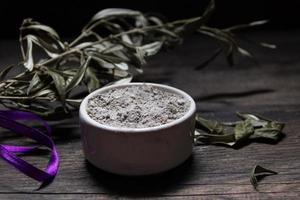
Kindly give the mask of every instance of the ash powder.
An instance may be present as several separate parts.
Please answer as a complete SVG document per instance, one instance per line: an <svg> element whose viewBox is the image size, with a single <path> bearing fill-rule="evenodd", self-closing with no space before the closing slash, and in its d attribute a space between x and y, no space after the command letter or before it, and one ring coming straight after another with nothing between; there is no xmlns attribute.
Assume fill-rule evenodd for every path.
<svg viewBox="0 0 300 200"><path fill-rule="evenodd" d="M143 84L143 85L112 89L97 95L89 99L87 109L88 115L94 120L101 124L116 127L139 128L154 127L166 124L183 116L187 111L190 105L189 101L180 95L165 91L154 86Z"/></svg>

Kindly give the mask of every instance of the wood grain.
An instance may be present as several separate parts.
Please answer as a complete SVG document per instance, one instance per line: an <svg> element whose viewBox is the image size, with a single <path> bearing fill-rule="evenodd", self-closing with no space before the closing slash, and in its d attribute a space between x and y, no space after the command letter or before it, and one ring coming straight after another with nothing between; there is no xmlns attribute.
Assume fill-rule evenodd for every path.
<svg viewBox="0 0 300 200"><path fill-rule="evenodd" d="M219 58L210 66L200 71L193 70L214 47L207 40L194 38L188 41L182 46L167 54L163 53L153 59L145 68L145 74L135 80L140 81L146 81L164 83L180 88L191 94L197 103L197 109L206 117L223 120L231 120L236 119L234 115L235 111L258 113L286 123L285 132L286 136L277 144L267 144L259 142L245 144L243 148L235 149L219 146L200 145L195 147L192 157L178 167L166 173L153 176L141 177L128 177L113 175L97 169L87 162L82 154L78 121L76 117L66 120L63 124L53 123L54 135L61 161L59 173L53 183L46 188L39 191L32 191L38 187L37 183L31 180L1 161L0 166L0 199L96 199L119 198L126 199L137 198L174 199L297 199L300 195L300 64L299 55L300 45L299 32L262 32L251 34L255 40L277 43L280 48L272 52L256 48L252 48L261 64L257 66L247 60L240 60L239 64L233 67L225 66L223 58ZM266 177L259 184L259 193L253 189L249 180L249 174L252 167L257 164L276 171L278 175ZM1 41L0 49L1 67L17 57L15 43L10 41ZM48 154L43 150L23 158L41 167L47 162ZM0 139L1 143L19 143L25 141L1 129Z"/></svg>

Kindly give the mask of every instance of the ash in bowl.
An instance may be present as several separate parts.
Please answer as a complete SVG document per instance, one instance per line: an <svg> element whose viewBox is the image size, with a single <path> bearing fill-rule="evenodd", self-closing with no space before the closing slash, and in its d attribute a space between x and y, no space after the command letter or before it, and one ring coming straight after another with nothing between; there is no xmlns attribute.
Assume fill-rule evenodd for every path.
<svg viewBox="0 0 300 200"><path fill-rule="evenodd" d="M189 100L180 95L161 89L157 87L144 84L145 85L139 85L112 89L97 95L89 99L87 106L87 113L91 118L101 124L114 127L135 128L142 128L159 126L170 122L180 118L188 111L190 104Z"/></svg>

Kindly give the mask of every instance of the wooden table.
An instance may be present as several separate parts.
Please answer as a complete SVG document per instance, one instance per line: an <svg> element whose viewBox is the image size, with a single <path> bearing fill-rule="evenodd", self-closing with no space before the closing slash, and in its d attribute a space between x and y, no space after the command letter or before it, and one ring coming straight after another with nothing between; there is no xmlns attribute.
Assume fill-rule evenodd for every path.
<svg viewBox="0 0 300 200"><path fill-rule="evenodd" d="M154 176L144 177L125 177L114 175L98 170L85 161L82 152L80 140L80 132L77 118L67 120L62 124L53 124L55 138L61 161L59 172L53 183L46 188L39 191L32 191L37 188L38 184L15 170L0 160L0 199L96 199L119 198L147 198L152 197L166 199L293 199L300 199L300 54L300 31L283 32L271 31L267 32L256 32L248 34L255 41L264 41L277 44L278 50L269 50L256 47L250 47L260 64L256 65L251 61L241 58L235 67L226 66L224 57L220 57L208 67L198 71L193 70L216 46L206 38L202 39L193 37L175 50L168 53L162 53L151 60L145 68L145 74L135 80L142 81L164 83L180 88L192 95L197 103L197 109L206 117L223 120L234 120L236 111L258 113L273 119L286 122L285 137L277 144L251 143L240 149L234 149L221 146L215 146L201 145L194 148L193 156L182 165L166 173ZM259 192L255 191L249 181L249 174L252 168L256 164L275 170L280 174L264 178L259 184ZM1 52L0 56L1 66L16 62L19 50L16 42L2 40L0 44ZM41 167L47 162L48 154L44 151L23 158ZM1 143L12 141L18 142L23 141L12 134L1 130Z"/></svg>

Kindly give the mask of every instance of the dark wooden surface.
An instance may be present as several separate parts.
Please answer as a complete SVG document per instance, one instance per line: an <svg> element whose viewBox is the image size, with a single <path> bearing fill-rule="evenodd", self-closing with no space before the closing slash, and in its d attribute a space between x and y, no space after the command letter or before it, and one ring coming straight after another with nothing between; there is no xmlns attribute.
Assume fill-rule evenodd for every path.
<svg viewBox="0 0 300 200"><path fill-rule="evenodd" d="M260 64L256 65L248 60L241 59L237 65L233 67L226 66L223 56L208 67L196 72L194 68L216 47L206 39L192 38L176 49L167 53L163 53L153 58L145 68L145 74L135 80L163 83L177 87L191 94L197 103L197 108L204 116L224 120L235 120L234 112L238 111L256 113L278 120L286 122L285 137L277 144L251 143L240 149L233 149L220 146L210 146L204 145L195 147L192 157L182 165L164 174L146 177L125 177L114 175L98 170L86 162L83 156L80 141L80 132L77 118L67 120L62 124L53 124L55 138L61 161L59 172L53 183L46 188L39 191L32 191L37 188L38 184L16 171L0 160L0 199L97 199L120 198L205 199L300 199L300 56L300 42L299 31L281 32L259 32L248 34L255 41L264 41L278 44L278 50L268 50L250 46ZM278 171L278 175L266 177L259 184L259 192L254 190L249 181L249 174L252 167L257 164ZM16 42L2 40L0 44L0 65L15 63L18 57L18 46ZM37 157L34 153L23 158L41 167L47 162L48 156L46 152L39 152ZM12 141L19 142L23 140L1 129L0 135L1 143Z"/></svg>

